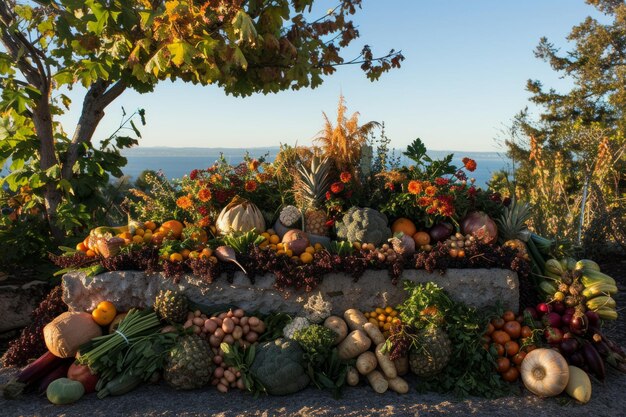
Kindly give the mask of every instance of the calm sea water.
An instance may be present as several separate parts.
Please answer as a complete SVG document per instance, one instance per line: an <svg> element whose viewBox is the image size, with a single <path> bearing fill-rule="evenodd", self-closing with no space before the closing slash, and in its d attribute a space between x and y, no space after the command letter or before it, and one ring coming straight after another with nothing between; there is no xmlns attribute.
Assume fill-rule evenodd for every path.
<svg viewBox="0 0 626 417"><path fill-rule="evenodd" d="M164 155L165 152L150 152L145 155L127 154L128 164L123 169L124 174L136 179L143 170L160 170L169 178L180 178L194 169L200 169L210 167L220 156L220 152L200 152L203 156L192 156L182 152L170 151L175 155ZM479 153L465 152L456 152L453 162L458 167L462 166L461 158L467 156L477 161L477 169L472 174L479 186L484 187L494 172L504 169L511 170L511 162L503 156L494 152L483 152ZM231 164L236 164L242 161L244 150L235 149L224 152L225 159ZM275 149L250 150L251 157L258 157L269 153L268 160L272 160L276 153ZM431 157L438 158L448 153L444 152L431 152Z"/></svg>

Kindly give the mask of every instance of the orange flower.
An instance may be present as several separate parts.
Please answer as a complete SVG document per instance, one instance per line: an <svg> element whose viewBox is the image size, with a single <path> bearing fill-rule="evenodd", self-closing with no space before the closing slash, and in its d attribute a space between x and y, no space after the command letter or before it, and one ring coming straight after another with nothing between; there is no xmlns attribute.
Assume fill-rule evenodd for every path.
<svg viewBox="0 0 626 417"><path fill-rule="evenodd" d="M211 220L210 217L206 216L205 215L198 223L198 225L201 227L207 227L211 224Z"/></svg>
<svg viewBox="0 0 626 417"><path fill-rule="evenodd" d="M255 177L258 182L262 184L270 180L271 179L271 175L267 173L257 173Z"/></svg>
<svg viewBox="0 0 626 417"><path fill-rule="evenodd" d="M428 197L420 197L417 202L418 206L423 207L429 206L432 202L432 198Z"/></svg>
<svg viewBox="0 0 626 417"><path fill-rule="evenodd" d="M351 181L352 177L352 176L349 172L345 172L345 171L340 174L340 179L342 183L348 183Z"/></svg>
<svg viewBox="0 0 626 417"><path fill-rule="evenodd" d="M413 180L411 181L410 181L408 185L408 189L409 193L417 195L418 194L422 192L422 185L419 181Z"/></svg>
<svg viewBox="0 0 626 417"><path fill-rule="evenodd" d="M257 159L254 159L250 161L249 166L248 166L251 171L257 171L258 167L259 167L260 163Z"/></svg>
<svg viewBox="0 0 626 417"><path fill-rule="evenodd" d="M177 206L185 210L191 208L193 204L189 196L183 196L179 198L178 198L176 202Z"/></svg>
<svg viewBox="0 0 626 417"><path fill-rule="evenodd" d="M210 177L210 181L213 183L217 183L222 181L223 177L219 174L215 174Z"/></svg>
<svg viewBox="0 0 626 417"><path fill-rule="evenodd" d="M427 195L432 197L433 196L437 193L437 188L434 186L428 186L427 188L426 186L425 192Z"/></svg>
<svg viewBox="0 0 626 417"><path fill-rule="evenodd" d="M253 180L247 180L245 184L244 189L249 192L254 192L257 188L257 182Z"/></svg>
<svg viewBox="0 0 626 417"><path fill-rule="evenodd" d="M330 190L333 194L337 194L341 193L344 189L345 187L343 183L339 182L336 182L332 184L331 183Z"/></svg>
<svg viewBox="0 0 626 417"><path fill-rule="evenodd" d="M212 197L211 191L205 187L198 192L198 199L203 202L208 202Z"/></svg>
<svg viewBox="0 0 626 417"><path fill-rule="evenodd" d="M462 161L465 167L468 171L472 172L476 169L477 165L475 161L475 160L466 157L462 159Z"/></svg>

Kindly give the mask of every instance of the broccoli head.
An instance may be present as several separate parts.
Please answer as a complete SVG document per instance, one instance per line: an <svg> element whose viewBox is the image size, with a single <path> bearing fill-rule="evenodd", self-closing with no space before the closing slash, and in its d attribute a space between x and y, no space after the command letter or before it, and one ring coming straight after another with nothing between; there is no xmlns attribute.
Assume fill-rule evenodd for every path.
<svg viewBox="0 0 626 417"><path fill-rule="evenodd" d="M342 239L352 242L372 243L377 246L393 236L388 226L388 220L385 215L371 208L365 208L351 207L344 215L341 221L337 223L337 236Z"/></svg>

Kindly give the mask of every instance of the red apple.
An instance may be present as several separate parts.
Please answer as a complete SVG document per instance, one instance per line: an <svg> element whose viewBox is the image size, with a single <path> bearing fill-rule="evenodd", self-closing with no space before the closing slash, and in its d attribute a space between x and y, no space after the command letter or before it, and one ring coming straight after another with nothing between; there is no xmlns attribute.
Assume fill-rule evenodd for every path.
<svg viewBox="0 0 626 417"><path fill-rule="evenodd" d="M69 368L67 376L69 379L81 382L85 390L85 393L91 393L96 391L96 385L98 381L99 377L91 372L88 366L73 363Z"/></svg>

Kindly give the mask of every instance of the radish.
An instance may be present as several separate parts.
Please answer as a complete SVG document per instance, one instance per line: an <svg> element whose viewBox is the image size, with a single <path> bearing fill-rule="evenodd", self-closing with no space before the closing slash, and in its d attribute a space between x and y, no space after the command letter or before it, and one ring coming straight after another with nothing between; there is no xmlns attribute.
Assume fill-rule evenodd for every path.
<svg viewBox="0 0 626 417"><path fill-rule="evenodd" d="M235 264L247 275L247 271L244 268L236 259L236 255L234 249L228 246L220 246L215 249L214 253L218 260L225 262L231 262Z"/></svg>

